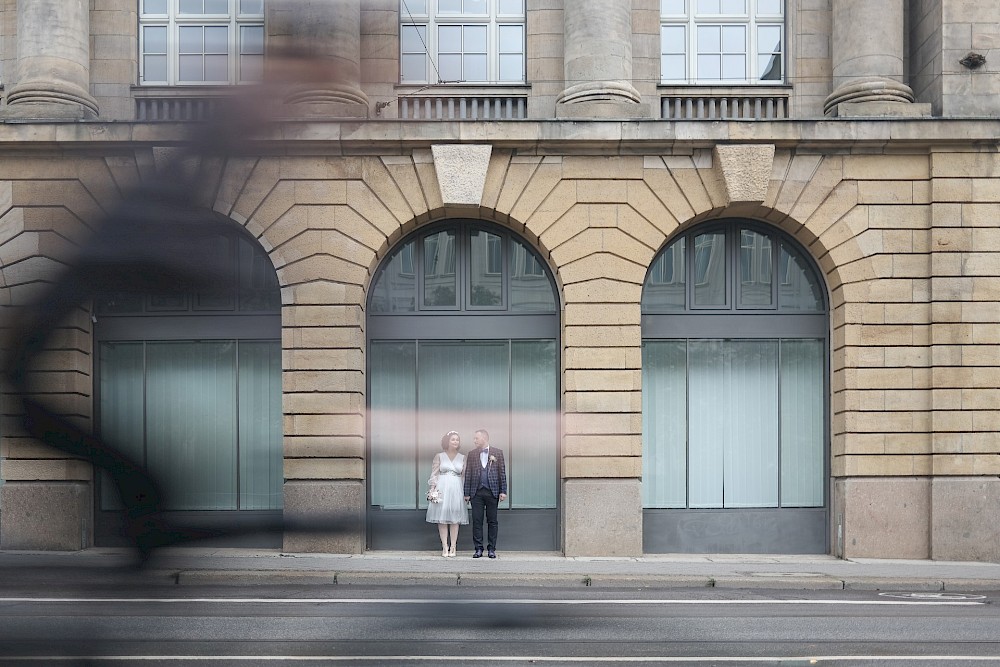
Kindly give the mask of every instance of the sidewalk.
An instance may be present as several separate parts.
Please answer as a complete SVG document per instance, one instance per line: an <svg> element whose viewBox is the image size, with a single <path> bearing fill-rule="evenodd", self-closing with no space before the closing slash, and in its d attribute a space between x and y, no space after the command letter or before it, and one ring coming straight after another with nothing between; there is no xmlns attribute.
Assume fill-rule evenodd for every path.
<svg viewBox="0 0 1000 667"><path fill-rule="evenodd" d="M132 552L122 549L90 549L78 552L0 551L0 583L25 586L50 580L55 573L92 583L141 582L163 585L372 585L625 587L658 589L702 587L807 590L886 590L916 592L1000 591L1000 563L952 562L921 560L839 559L829 556L707 555L651 555L635 558L600 558L566 557L551 553L501 552L499 559L472 559L467 551L449 559L425 552L374 552L361 555L289 554L274 550L174 548L159 550L142 570L135 571Z"/></svg>

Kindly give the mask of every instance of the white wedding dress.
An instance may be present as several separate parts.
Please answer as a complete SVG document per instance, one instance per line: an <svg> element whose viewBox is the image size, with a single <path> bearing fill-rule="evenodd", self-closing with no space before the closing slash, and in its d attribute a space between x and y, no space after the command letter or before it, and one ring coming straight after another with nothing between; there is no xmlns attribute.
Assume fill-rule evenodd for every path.
<svg viewBox="0 0 1000 667"><path fill-rule="evenodd" d="M441 501L437 503L429 502L425 521L432 523L468 524L468 511L465 504L463 475L466 457L459 452L454 460L450 460L445 452L441 452L435 456L432 473L429 484L436 487L441 495Z"/></svg>

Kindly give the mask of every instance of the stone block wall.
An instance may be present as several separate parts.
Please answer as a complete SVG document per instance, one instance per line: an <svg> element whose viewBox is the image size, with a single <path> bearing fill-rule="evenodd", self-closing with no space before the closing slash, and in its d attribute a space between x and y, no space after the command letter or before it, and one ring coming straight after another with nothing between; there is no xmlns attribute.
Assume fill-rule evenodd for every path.
<svg viewBox="0 0 1000 667"><path fill-rule="evenodd" d="M913 0L910 4L910 20L908 69L912 88L917 101L931 103L933 115L940 115L942 111L942 52L943 36L942 27L942 3L938 0Z"/></svg>
<svg viewBox="0 0 1000 667"><path fill-rule="evenodd" d="M942 42L940 52L941 66L942 116L996 116L1000 109L1000 100L996 94L1000 83L1000 25L997 21L997 6L988 2L969 2L965 0L941 0ZM958 62L971 52L985 56L987 62L977 69L970 69Z"/></svg>

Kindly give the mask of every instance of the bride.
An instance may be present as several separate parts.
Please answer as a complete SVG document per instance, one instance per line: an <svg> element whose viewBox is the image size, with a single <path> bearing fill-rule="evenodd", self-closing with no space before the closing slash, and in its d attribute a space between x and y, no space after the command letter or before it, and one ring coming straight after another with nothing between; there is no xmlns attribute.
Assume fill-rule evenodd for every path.
<svg viewBox="0 0 1000 667"><path fill-rule="evenodd" d="M442 437L441 444L442 451L433 458L431 476L429 480L430 490L428 494L429 501L426 517L426 522L438 524L443 557L455 557L459 525L468 523L468 515L463 494L463 475L466 457L459 452L461 445L460 437L456 431L450 431Z"/></svg>

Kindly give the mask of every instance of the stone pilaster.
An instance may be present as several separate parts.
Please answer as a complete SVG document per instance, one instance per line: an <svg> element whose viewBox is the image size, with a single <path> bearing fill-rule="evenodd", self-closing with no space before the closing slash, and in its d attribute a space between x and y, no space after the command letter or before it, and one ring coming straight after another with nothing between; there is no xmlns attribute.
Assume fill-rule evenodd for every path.
<svg viewBox="0 0 1000 667"><path fill-rule="evenodd" d="M575 0L564 5L564 67L566 87L556 100L556 116L564 118L636 118L649 116L649 110L642 107L640 94L632 84L632 33L631 0Z"/></svg>
<svg viewBox="0 0 1000 667"><path fill-rule="evenodd" d="M911 88L903 82L904 28L904 0L884 0L876 3L865 0L833 0L832 60L833 64L833 91L826 99L824 109L827 116L924 116L930 114L930 106L925 104L913 104L914 98Z"/></svg>
<svg viewBox="0 0 1000 667"><path fill-rule="evenodd" d="M17 0L17 79L7 96L7 107L3 115L8 118L39 119L89 119L98 116L98 105L90 93L90 39L89 2L85 0Z"/></svg>
<svg viewBox="0 0 1000 667"><path fill-rule="evenodd" d="M361 0L282 0L268 5L269 17L270 58L274 64L280 62L281 71L275 71L273 63L271 75L277 83L291 83L284 97L286 108L293 116L306 117L363 118L368 116L368 99L360 86Z"/></svg>

